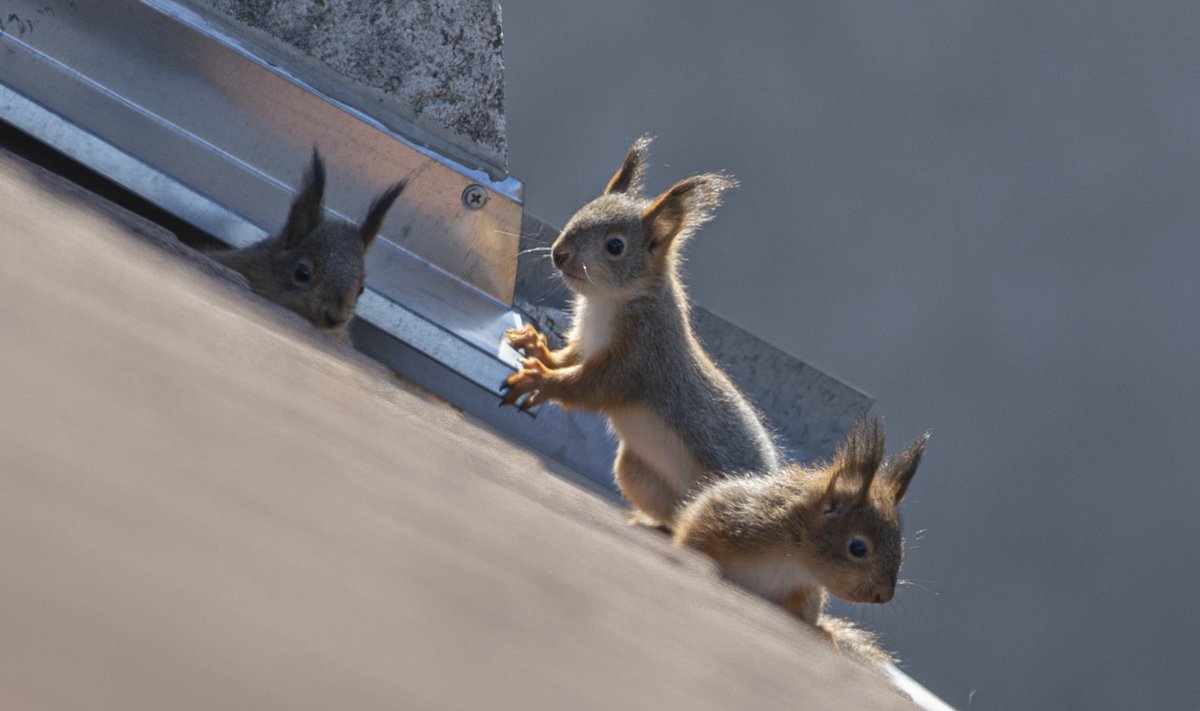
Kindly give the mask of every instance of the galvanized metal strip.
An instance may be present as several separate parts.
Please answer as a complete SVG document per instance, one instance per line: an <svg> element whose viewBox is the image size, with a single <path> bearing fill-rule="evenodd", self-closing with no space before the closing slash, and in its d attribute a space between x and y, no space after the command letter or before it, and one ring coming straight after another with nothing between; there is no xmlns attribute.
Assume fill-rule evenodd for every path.
<svg viewBox="0 0 1200 711"><path fill-rule="evenodd" d="M160 0L152 5L134 0L79 3L62 0L11 0L8 14L22 19L0 37L6 60L0 67L0 80L52 112L90 131L112 146L267 230L283 221L291 191L313 145L319 145L329 164L328 206L344 215L360 217L371 197L396 180L407 177L411 183L384 225L381 237L411 251L471 286L506 304L511 301L521 210L519 180L493 180L485 173L458 165L404 139L366 116L312 92L299 79L253 59L185 8ZM490 198L478 205L464 205L463 193L476 184Z"/></svg>
<svg viewBox="0 0 1200 711"><path fill-rule="evenodd" d="M495 354L464 345L462 341L435 322L428 320L371 290L367 290L360 296L356 315L389 334L404 334L404 341L415 347L419 344L418 350L464 378L494 395L499 396L499 386L515 365L518 354L506 345L503 353L498 346ZM511 328L520 324L519 316L514 312L508 312L498 318L498 327Z"/></svg>
<svg viewBox="0 0 1200 711"><path fill-rule="evenodd" d="M504 377L515 367L519 355L501 342L504 329L519 325L519 315L476 290L467 289L457 280L390 243L380 241L369 252L368 286L359 301L356 315L437 362L495 396ZM206 231L237 236L234 242L244 244L263 238L266 232L237 213L153 169L7 87L0 85L0 116L18 128L121 183L130 190L161 205L171 205L175 214ZM388 363L387 351L366 349L367 353Z"/></svg>

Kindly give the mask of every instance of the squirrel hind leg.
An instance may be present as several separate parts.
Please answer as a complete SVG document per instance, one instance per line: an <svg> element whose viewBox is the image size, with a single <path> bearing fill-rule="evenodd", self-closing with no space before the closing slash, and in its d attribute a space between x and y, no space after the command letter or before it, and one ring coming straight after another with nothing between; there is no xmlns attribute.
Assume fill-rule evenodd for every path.
<svg viewBox="0 0 1200 711"><path fill-rule="evenodd" d="M681 497L664 479L622 442L619 446L614 464L614 475L616 482L624 497L632 503L637 513L637 520L631 519L631 523L669 530Z"/></svg>

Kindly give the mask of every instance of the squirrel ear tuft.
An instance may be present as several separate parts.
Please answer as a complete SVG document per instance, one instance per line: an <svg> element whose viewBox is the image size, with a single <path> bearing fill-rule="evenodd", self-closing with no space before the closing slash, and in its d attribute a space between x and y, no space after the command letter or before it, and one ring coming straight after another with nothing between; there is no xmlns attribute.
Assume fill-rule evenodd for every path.
<svg viewBox="0 0 1200 711"><path fill-rule="evenodd" d="M818 502L818 511L825 515L831 515L841 512L850 497L839 491L838 483L844 470L835 466L827 482L825 491Z"/></svg>
<svg viewBox="0 0 1200 711"><path fill-rule="evenodd" d="M688 237L703 224L711 219L715 210L720 204L723 192L738 185L732 177L721 173L710 173L689 177L677 183L660 196L643 212L642 219L646 249L653 255L665 254L674 242Z"/></svg>
<svg viewBox="0 0 1200 711"><path fill-rule="evenodd" d="M927 431L900 454L888 461L885 470L886 479L893 492L893 500L897 505L903 499L921 461L925 447L930 435Z"/></svg>
<svg viewBox="0 0 1200 711"><path fill-rule="evenodd" d="M833 466L836 473L830 484L831 491L839 479L846 485L851 486L857 499L864 500L868 497L871 486L883 461L885 446L883 427L876 416L857 421L835 455Z"/></svg>
<svg viewBox="0 0 1200 711"><path fill-rule="evenodd" d="M381 228L387 213L396 199L403 191L406 186L407 181L401 181L394 184L376 198L372 203L365 218L359 228L359 232L364 244L364 248L369 246L378 234Z"/></svg>
<svg viewBox="0 0 1200 711"><path fill-rule="evenodd" d="M646 158L649 146L653 139L649 136L641 136L629 150L621 166L610 180L605 189L605 194L620 193L638 194L641 190L646 168Z"/></svg>
<svg viewBox="0 0 1200 711"><path fill-rule="evenodd" d="M282 245L284 249L292 248L321 222L323 214L323 197L325 186L325 169L317 148L314 145L311 162L304 174L300 190L291 205L286 223L281 233Z"/></svg>

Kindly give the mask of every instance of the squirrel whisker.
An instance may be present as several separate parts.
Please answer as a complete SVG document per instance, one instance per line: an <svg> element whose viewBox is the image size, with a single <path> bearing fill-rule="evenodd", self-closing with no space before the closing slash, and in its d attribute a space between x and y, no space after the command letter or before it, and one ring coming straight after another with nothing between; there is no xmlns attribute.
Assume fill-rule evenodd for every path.
<svg viewBox="0 0 1200 711"><path fill-rule="evenodd" d="M903 603L902 599L897 598L893 601L896 603L897 607L905 617L906 622L911 622L912 618L911 614Z"/></svg>
<svg viewBox="0 0 1200 711"><path fill-rule="evenodd" d="M918 583L912 580L902 579L897 581L897 586L910 586L919 588L936 596L940 596L940 592L934 590Z"/></svg>

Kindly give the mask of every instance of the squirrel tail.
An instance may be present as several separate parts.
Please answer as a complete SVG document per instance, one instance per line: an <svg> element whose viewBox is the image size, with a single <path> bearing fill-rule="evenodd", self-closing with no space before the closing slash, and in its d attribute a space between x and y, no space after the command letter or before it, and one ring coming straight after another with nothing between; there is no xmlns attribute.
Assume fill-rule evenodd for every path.
<svg viewBox="0 0 1200 711"><path fill-rule="evenodd" d="M843 655L868 667L877 668L882 664L894 661L893 656L881 647L875 634L854 624L848 620L826 615L822 615L818 622L818 626L827 632L832 638L837 648Z"/></svg>

